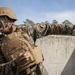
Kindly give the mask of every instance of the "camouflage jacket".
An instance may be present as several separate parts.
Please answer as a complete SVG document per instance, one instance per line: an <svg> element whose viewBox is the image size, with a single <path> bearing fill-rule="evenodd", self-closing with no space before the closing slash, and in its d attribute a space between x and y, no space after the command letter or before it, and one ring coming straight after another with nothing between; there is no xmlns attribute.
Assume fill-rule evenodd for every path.
<svg viewBox="0 0 75 75"><path fill-rule="evenodd" d="M17 29L22 29L26 33L28 34L30 41L33 46L35 45L36 39L41 38L43 36L49 35L48 31L49 33L50 27L48 25L34 25L34 26L17 26ZM9 62L5 59L4 55L2 53L1 49L0 49L0 75L10 75L11 71L14 75L17 75L18 72L17 70L17 67L15 65L14 61ZM1 43L1 38L2 38L2 36L0 36L0 43ZM1 48L1 47L0 48Z"/></svg>

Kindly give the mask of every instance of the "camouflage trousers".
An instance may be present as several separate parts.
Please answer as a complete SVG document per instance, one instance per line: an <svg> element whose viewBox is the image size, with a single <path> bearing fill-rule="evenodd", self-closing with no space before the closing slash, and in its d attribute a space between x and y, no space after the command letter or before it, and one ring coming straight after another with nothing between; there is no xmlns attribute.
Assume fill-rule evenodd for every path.
<svg viewBox="0 0 75 75"><path fill-rule="evenodd" d="M36 66L35 67L31 73L30 74L26 74L26 72L25 71L18 75L48 75L48 73L43 65L39 66L38 65Z"/></svg>

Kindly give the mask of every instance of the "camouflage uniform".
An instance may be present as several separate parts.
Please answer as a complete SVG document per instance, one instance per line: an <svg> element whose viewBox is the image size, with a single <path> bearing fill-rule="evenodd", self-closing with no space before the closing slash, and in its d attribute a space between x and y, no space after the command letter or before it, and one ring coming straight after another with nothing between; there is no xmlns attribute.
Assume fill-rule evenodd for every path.
<svg viewBox="0 0 75 75"><path fill-rule="evenodd" d="M36 39L40 38L47 35L47 31L49 31L49 30L47 27L49 26L45 25L41 26L43 25L37 25L39 26L33 25L35 26L21 26L19 27L18 25L17 29L21 28L22 30L23 31L28 34L30 42L31 42L32 46L35 46ZM18 74L18 71L16 66L14 62L15 61L7 62L4 56L1 51L0 49L0 54L1 52L0 57L0 65L1 63L0 68L1 71L0 72L1 74L0 75L8 75L6 74L11 75L11 71L12 72L16 75ZM48 75L47 71L46 70L43 65L38 66L40 65L36 65L32 67L32 73L29 75ZM27 71L24 71L19 74L20 75L27 75L26 72ZM2 36L2 34L0 38L1 40ZM1 42L1 41L0 40L0 42Z"/></svg>

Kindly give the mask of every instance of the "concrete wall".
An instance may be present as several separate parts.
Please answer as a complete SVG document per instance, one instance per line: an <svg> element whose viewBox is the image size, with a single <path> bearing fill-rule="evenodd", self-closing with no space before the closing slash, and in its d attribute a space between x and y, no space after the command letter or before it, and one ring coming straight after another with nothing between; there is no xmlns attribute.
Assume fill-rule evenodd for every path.
<svg viewBox="0 0 75 75"><path fill-rule="evenodd" d="M40 48L41 49L44 56L45 61L43 62L45 63L43 63L49 74L50 75L75 75L75 37L73 36L66 36L60 35L62 36L58 35L50 35L48 36L47 36L37 40L36 44L38 44Z"/></svg>

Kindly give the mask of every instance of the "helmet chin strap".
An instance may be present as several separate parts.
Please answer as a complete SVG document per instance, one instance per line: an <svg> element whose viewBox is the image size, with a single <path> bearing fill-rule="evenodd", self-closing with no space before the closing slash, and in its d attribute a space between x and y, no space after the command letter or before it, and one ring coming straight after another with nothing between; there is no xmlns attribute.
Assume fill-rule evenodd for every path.
<svg viewBox="0 0 75 75"><path fill-rule="evenodd" d="M6 23L10 22L9 21L6 16L4 16Z"/></svg>

